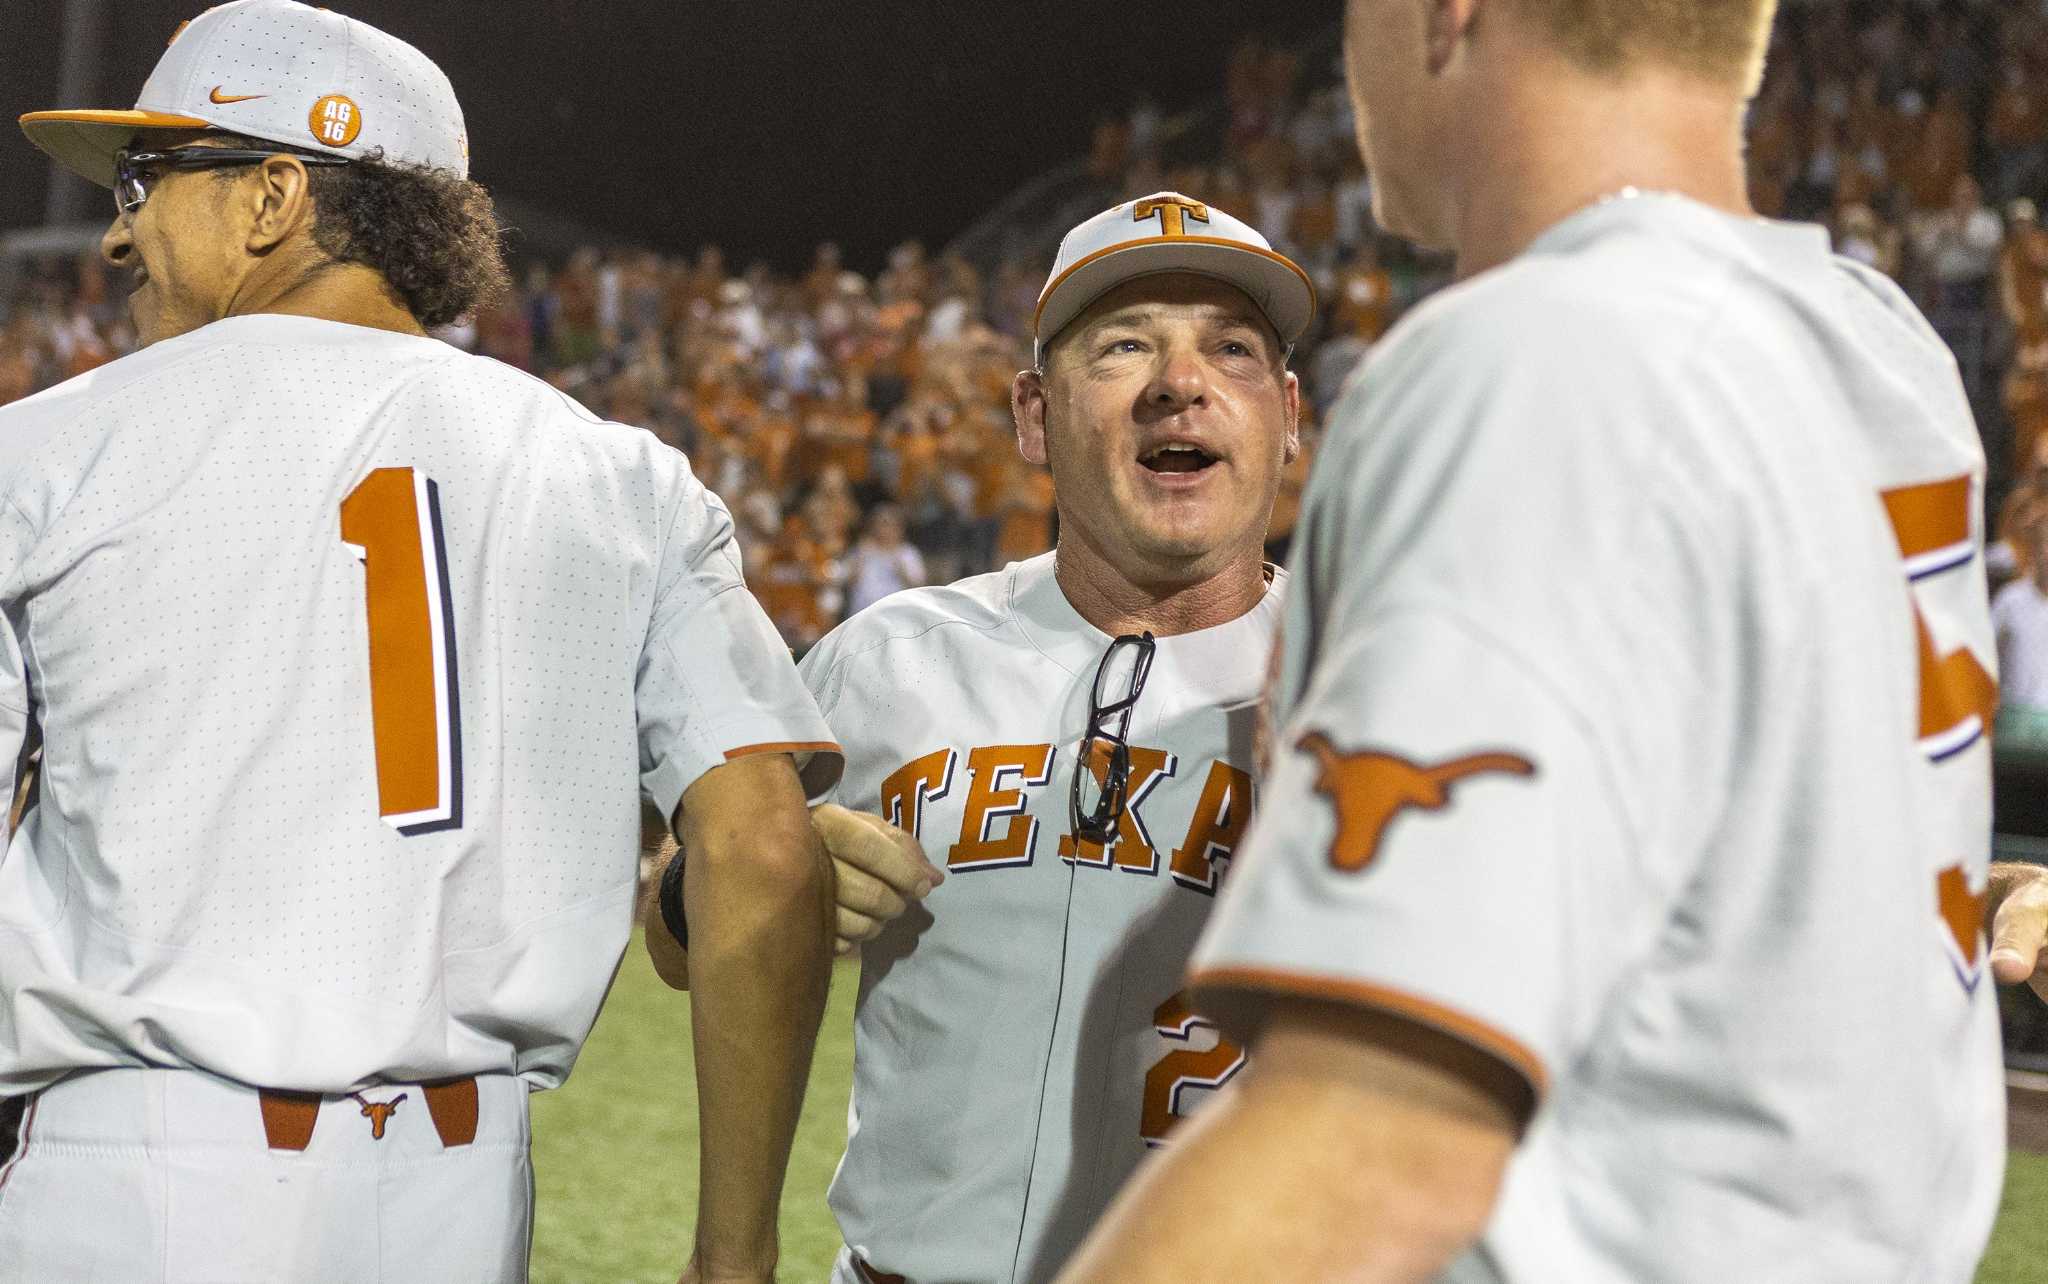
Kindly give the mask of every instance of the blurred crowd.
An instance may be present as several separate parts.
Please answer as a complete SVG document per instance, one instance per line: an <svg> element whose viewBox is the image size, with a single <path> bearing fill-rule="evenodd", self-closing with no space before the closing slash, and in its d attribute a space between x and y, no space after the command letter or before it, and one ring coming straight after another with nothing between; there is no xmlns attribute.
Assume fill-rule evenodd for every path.
<svg viewBox="0 0 2048 1284"><path fill-rule="evenodd" d="M1350 370L1406 308L1449 279L1449 264L1378 232L1371 217L1371 180L1357 154L1333 38L1304 50L1245 41L1228 56L1219 105L1138 103L1096 127L1079 184L1000 241L1011 249L970 258L907 242L863 272L828 243L796 274L728 262L715 246L681 257L641 249L588 247L523 266L514 298L443 337L540 375L608 418L643 426L690 455L695 471L734 511L750 582L792 646L804 649L849 612L902 587L975 573L1048 549L1055 534L1050 479L1016 455L1008 407L1011 378L1030 359L1030 318L1059 231L1114 202L1171 188L1246 217L1315 277L1323 307L1294 359L1305 385L1305 453L1288 477L1272 532L1276 554L1290 534L1321 418ZM1750 125L1752 187L1760 212L1828 225L1840 250L1901 280L1959 354L1993 458L1995 574L2015 602L2038 580L2035 596L2003 614L2028 621L2007 635L2048 638L2030 611L2048 582L2048 248L2037 205L2048 197L2048 20L2042 0L1862 0L1786 6ZM0 403L91 368L132 347L115 282L89 257L29 264L0 302Z"/></svg>
<svg viewBox="0 0 2048 1284"><path fill-rule="evenodd" d="M1008 411L1011 379L1028 360L1028 310L964 259L933 257L911 242L898 248L872 278L847 267L834 245L820 246L808 271L781 277L759 263L734 272L714 247L686 260L640 251L579 250L558 268L532 265L513 304L478 317L473 333L454 337L479 351L537 372L609 419L644 426L689 455L695 471L733 509L750 583L792 646L805 649L848 613L901 588L971 574L1051 547L1052 496L1049 477L1016 454Z"/></svg>

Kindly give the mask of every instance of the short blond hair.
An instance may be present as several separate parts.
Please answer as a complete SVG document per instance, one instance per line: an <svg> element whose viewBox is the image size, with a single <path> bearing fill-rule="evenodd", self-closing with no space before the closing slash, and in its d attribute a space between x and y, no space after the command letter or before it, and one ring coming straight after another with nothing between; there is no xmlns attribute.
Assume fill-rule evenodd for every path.
<svg viewBox="0 0 2048 1284"><path fill-rule="evenodd" d="M1621 73L1645 61L1658 61L1709 79L1741 84L1745 93L1754 93L1761 79L1762 66L1778 0L1510 0L1545 29L1573 62L1597 73Z"/></svg>

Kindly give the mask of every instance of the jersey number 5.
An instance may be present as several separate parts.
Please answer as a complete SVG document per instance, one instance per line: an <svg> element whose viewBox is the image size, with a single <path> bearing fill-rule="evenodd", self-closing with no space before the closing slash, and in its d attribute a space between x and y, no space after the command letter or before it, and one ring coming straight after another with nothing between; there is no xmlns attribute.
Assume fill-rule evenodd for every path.
<svg viewBox="0 0 2048 1284"><path fill-rule="evenodd" d="M1915 604L1920 692L1918 734L1921 746L1931 760L1938 763L1963 751L1987 733L1994 716L1998 700L1996 680L1966 647L1946 655L1938 654L1925 615ZM1884 492L1883 499L1911 582L1916 583L1969 564L1977 554L1970 521L1972 478L1966 476Z"/></svg>
<svg viewBox="0 0 2048 1284"><path fill-rule="evenodd" d="M1987 734L1995 715L1999 695L1994 677L1966 646L1945 655L1938 652L1924 612L1915 601L1919 679L1918 745L1932 763L1941 763L1963 752ZM1971 523L1972 477L1965 476L1885 492L1882 497L1912 584L1967 566L1977 554ZM1969 866L1961 862L1940 870L1936 877L1936 903L1940 921L1956 951L1950 963L1966 992L1974 992L1982 956L1983 920L1987 902L1984 892L1972 890Z"/></svg>
<svg viewBox="0 0 2048 1284"><path fill-rule="evenodd" d="M452 600L437 484L412 468L380 468L371 472L346 498L340 507L342 540L364 565L371 707L381 817L406 836L459 828L462 823L461 747Z"/></svg>

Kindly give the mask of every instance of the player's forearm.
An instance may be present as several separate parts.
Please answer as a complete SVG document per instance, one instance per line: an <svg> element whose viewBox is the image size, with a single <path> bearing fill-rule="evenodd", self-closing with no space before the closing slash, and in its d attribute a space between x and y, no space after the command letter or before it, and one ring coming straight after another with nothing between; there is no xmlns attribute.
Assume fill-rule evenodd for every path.
<svg viewBox="0 0 2048 1284"><path fill-rule="evenodd" d="M1308 1078L1262 1072L1256 1057L1238 1084L1175 1133L1164 1151L1139 1170L1061 1278L1062 1284L1160 1284L1197 1279L1341 1279L1358 1284L1401 1284L1432 1279L1476 1240L1484 1228L1510 1144L1501 1129Z"/></svg>
<svg viewBox="0 0 2048 1284"><path fill-rule="evenodd" d="M690 829L685 886L701 1148L697 1254L708 1268L771 1268L776 1252L775 1216L829 980L828 881L824 861L799 798L793 807L780 806L708 833Z"/></svg>
<svg viewBox="0 0 2048 1284"><path fill-rule="evenodd" d="M1231 1109L1216 1102L1215 1119L1199 1119L1127 1187L1061 1279L1061 1284L1173 1284L1196 1279L1341 1279L1358 1284L1416 1284L1433 1278L1474 1239L1482 1226L1466 1222L1446 1223L1439 1209L1418 1208L1395 1187L1371 1192L1342 1186L1340 1175L1308 1153L1314 1138L1295 1121L1254 1108Z"/></svg>

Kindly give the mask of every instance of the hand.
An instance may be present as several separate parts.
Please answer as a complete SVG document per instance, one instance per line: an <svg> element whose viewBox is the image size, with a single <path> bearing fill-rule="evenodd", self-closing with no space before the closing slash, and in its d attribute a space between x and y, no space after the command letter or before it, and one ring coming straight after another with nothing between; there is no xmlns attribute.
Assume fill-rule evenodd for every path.
<svg viewBox="0 0 2048 1284"><path fill-rule="evenodd" d="M812 808L812 824L832 859L836 888L835 952L843 956L879 934L886 923L904 914L912 902L920 901L944 880L946 874L928 861L917 838L876 816L855 812L831 803Z"/></svg>
<svg viewBox="0 0 2048 1284"><path fill-rule="evenodd" d="M677 846L672 837L663 834L663 840L655 846L651 877L647 878L637 915L643 928L643 942L657 976L672 989L687 991L690 987L688 953L669 931L659 910L659 890L663 875L676 854Z"/></svg>
<svg viewBox="0 0 2048 1284"><path fill-rule="evenodd" d="M1990 908L1993 914L1991 963L1994 976L2001 985L2029 982L2037 995L2048 1001L2048 901L2048 868L2002 863L1994 866L1989 890Z"/></svg>

